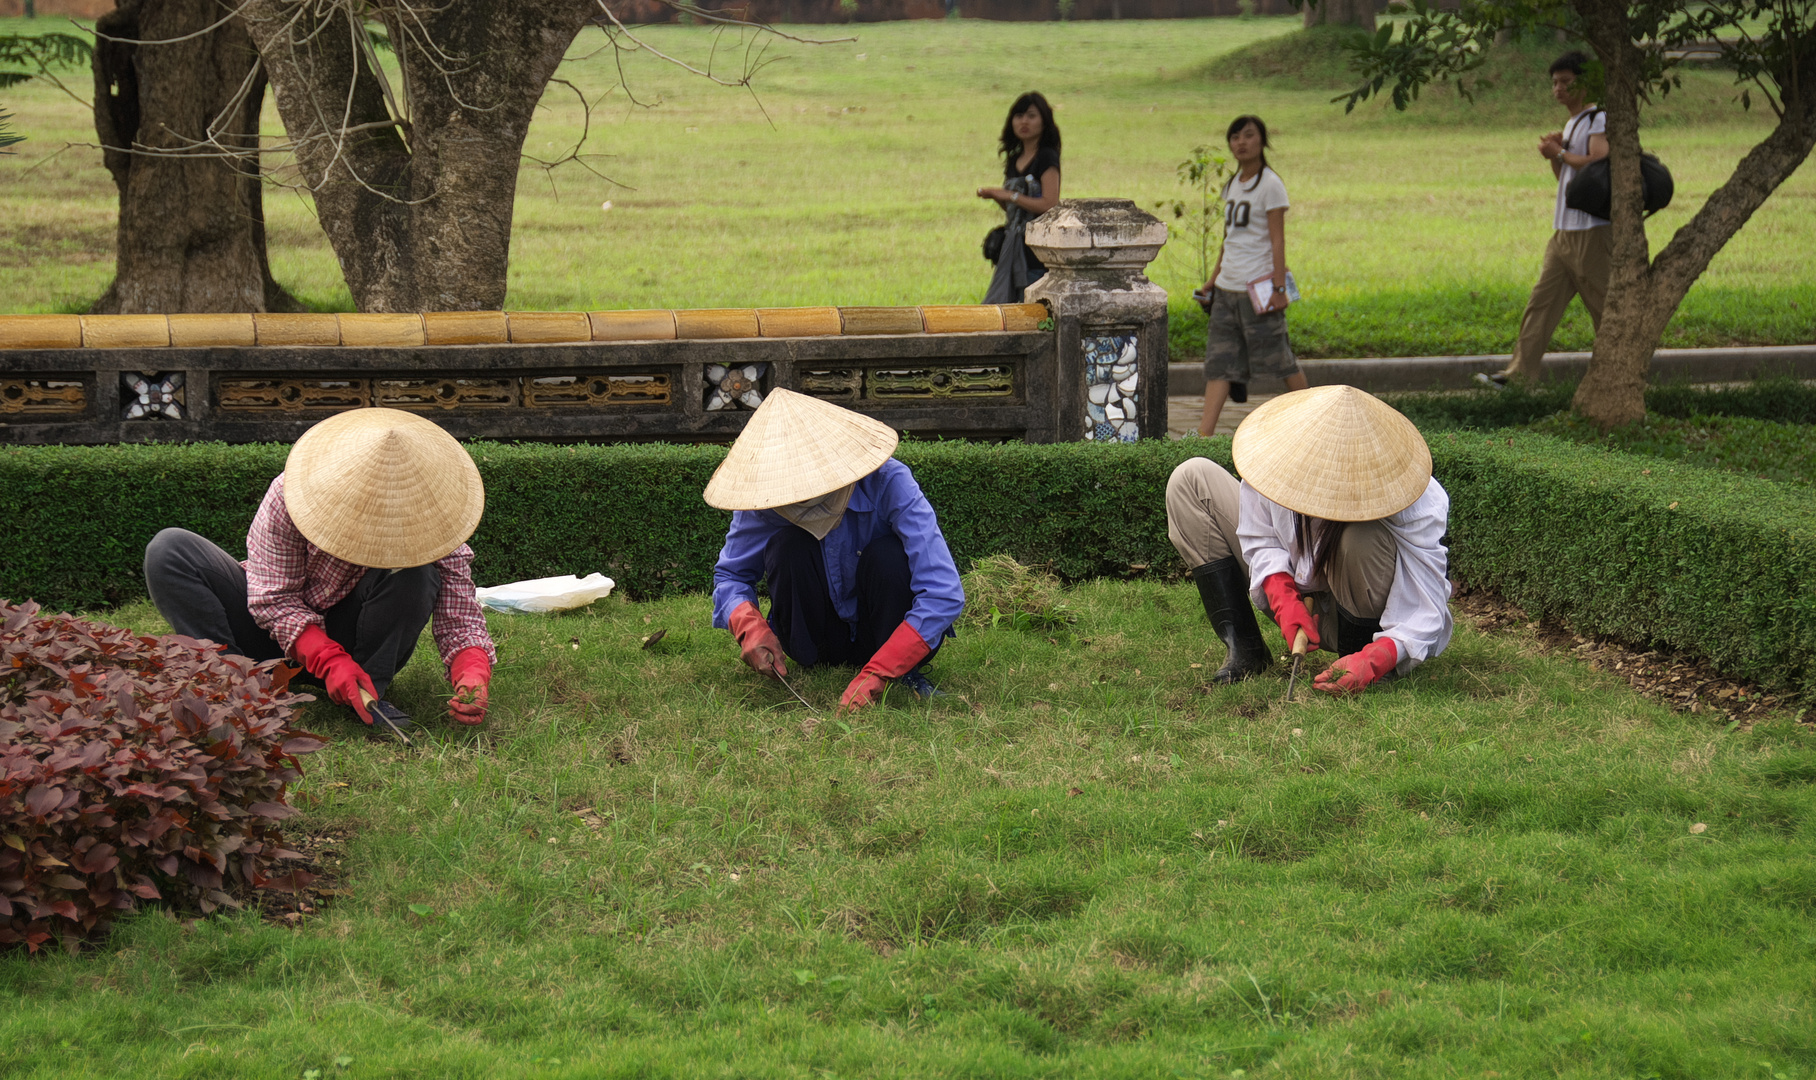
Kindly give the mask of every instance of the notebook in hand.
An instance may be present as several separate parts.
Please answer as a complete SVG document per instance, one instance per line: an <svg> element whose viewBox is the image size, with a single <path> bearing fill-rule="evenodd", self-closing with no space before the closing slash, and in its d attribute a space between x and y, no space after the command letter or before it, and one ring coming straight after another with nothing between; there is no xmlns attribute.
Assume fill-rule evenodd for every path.
<svg viewBox="0 0 1816 1080"><path fill-rule="evenodd" d="M1248 286L1248 293L1256 314L1265 314L1274 292L1271 274L1252 280ZM1285 275L1285 286L1284 293L1289 304L1300 300L1300 294L1292 273L1289 269Z"/></svg>

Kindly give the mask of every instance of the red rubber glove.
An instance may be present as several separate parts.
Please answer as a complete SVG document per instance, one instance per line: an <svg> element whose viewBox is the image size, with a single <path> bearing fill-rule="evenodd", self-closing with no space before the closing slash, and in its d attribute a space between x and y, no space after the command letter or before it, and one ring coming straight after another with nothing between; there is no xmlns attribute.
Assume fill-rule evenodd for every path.
<svg viewBox="0 0 1816 1080"><path fill-rule="evenodd" d="M1307 610L1297 586L1290 574L1279 571L1263 581L1263 590L1269 601L1273 616L1280 628L1290 652L1298 630L1306 631L1309 647L1316 648L1321 644L1316 621Z"/></svg>
<svg viewBox="0 0 1816 1080"><path fill-rule="evenodd" d="M463 649L456 654L449 669L449 676L455 693L449 705L449 717L458 723L473 726L483 723L487 713L489 683L492 671L491 662L485 649L475 646Z"/></svg>
<svg viewBox="0 0 1816 1080"><path fill-rule="evenodd" d="M904 621L851 682L841 698L840 709L853 711L875 703L887 680L907 674L932 652L917 631Z"/></svg>
<svg viewBox="0 0 1816 1080"><path fill-rule="evenodd" d="M330 700L352 708L367 725L373 724L373 720L360 696L361 689L374 699L379 697L368 674L354 661L341 645L331 639L320 624L310 624L296 640L293 650L309 672L323 681Z"/></svg>
<svg viewBox="0 0 1816 1080"><path fill-rule="evenodd" d="M1392 638L1382 637L1354 653L1340 658L1315 677L1313 687L1332 694L1359 691L1395 669L1399 659L1398 646Z"/></svg>
<svg viewBox="0 0 1816 1080"><path fill-rule="evenodd" d="M787 674L784 651L777 637L754 603L746 601L733 610L728 619L730 629L741 646L743 660L756 672L776 678L785 678Z"/></svg>

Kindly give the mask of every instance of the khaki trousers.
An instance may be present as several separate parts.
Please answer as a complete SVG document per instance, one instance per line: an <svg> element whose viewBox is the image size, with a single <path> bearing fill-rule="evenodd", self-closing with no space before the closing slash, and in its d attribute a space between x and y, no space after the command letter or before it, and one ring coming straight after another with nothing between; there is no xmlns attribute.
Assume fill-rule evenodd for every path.
<svg viewBox="0 0 1816 1080"><path fill-rule="evenodd" d="M1166 499L1169 538L1190 570L1232 556L1248 575L1237 535L1241 484L1220 465L1205 458L1191 458L1179 465L1168 479ZM1327 568L1327 590L1306 595L1311 609L1319 618L1319 631L1325 648L1334 651L1337 640L1337 607L1358 618L1378 619L1383 612L1396 575L1397 548L1390 532L1380 521L1352 523L1342 533Z"/></svg>
<svg viewBox="0 0 1816 1080"><path fill-rule="evenodd" d="M1541 272L1522 317L1517 344L1507 373L1509 379L1533 385L1541 378L1543 356L1572 298L1580 295L1597 331L1604 305L1611 264L1611 227L1601 226L1589 230L1555 231L1545 250Z"/></svg>

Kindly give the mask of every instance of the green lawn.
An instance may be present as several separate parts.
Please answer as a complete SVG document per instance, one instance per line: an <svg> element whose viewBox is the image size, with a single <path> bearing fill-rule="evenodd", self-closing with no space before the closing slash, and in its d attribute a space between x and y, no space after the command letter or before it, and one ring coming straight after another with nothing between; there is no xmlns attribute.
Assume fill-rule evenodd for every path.
<svg viewBox="0 0 1816 1080"><path fill-rule="evenodd" d="M1148 206L1175 193L1174 167L1196 143L1218 143L1229 118L1250 111L1269 119L1277 145L1270 155L1292 191L1288 254L1308 297L1294 315L1294 337L1305 355L1412 354L1508 350L1550 226L1553 182L1532 147L1559 119L1525 54L1476 108L1438 90L1405 115L1372 103L1348 116L1328 101L1338 83L1326 65L1295 81L1220 56L1292 30L1295 19L1009 24L955 21L796 28L808 35L858 34L858 41L813 47L782 42L753 95L712 85L639 53L625 58L630 84L646 108L630 103L595 32L581 40L561 75L603 99L588 148L613 185L569 164L550 176L527 166L520 183L508 304L527 309L973 302L989 280L977 243L999 215L971 192L1001 175L992 146L1011 97L1032 86L1054 98L1066 140L1065 195L1134 197ZM78 310L103 290L112 272L113 189L94 149L56 150L94 137L81 107L46 87L24 86L3 98L30 139L0 170L0 311ZM1816 178L1805 168L1784 185L1716 260L1667 335L1667 344L1816 341ZM1695 70L1652 115L1645 142L1673 168L1678 198L1649 227L1656 246L1682 224L1767 129L1764 111L1741 112L1726 76ZM302 196L274 188L267 198L275 276L318 307L349 306L333 257ZM526 151L556 157L578 136L580 111L570 91L554 87ZM648 32L662 47L703 61L712 43L706 29L674 26ZM1181 249L1164 252L1152 275L1181 299L1194 283L1193 260ZM1183 301L1175 305L1175 351L1188 360L1202 345L1202 317ZM1589 323L1578 308L1560 331L1559 348L1587 347ZM49 21L0 20L0 32L52 26Z"/></svg>
<svg viewBox="0 0 1816 1080"><path fill-rule="evenodd" d="M1076 640L969 627L937 657L933 673L953 696L926 707L884 706L853 725L805 708L746 670L699 596L634 606L615 597L570 617L493 617L502 655L490 724L479 734L442 728L419 750L367 743L338 711L314 705L303 723L337 740L308 761L302 829L345 831L343 897L293 930L241 916L188 922L155 912L125 922L107 946L83 956L0 957L0 1073L21 1077L735 1076L740 1077L1810 1077L1816 1068L1816 735L1785 717L1739 731L1652 705L1605 676L1512 639L1460 631L1449 652L1408 678L1353 699L1286 702L1280 676L1207 692L1201 682L1219 657L1190 586L1099 582L1072 589ZM426 716L444 690L427 647L397 683L396 700ZM815 705L833 704L848 674L819 671L796 682ZM140 605L113 616L146 632L163 626ZM651 652L637 643L657 627L669 636Z"/></svg>

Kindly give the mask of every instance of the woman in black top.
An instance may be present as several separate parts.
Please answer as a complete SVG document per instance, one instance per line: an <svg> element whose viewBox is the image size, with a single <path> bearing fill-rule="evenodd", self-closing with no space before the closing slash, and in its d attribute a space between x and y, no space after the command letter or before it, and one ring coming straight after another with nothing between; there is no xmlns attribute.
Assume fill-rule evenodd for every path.
<svg viewBox="0 0 1816 1080"><path fill-rule="evenodd" d="M1022 303L1026 286L1044 276L1045 268L1024 244L1023 231L1026 223L1053 207L1060 199L1060 133L1047 100L1039 92L1028 92L1015 100L1002 130L1000 151L1005 157L1005 186L978 188L977 196L1001 203L1005 210L1007 231L984 303Z"/></svg>

